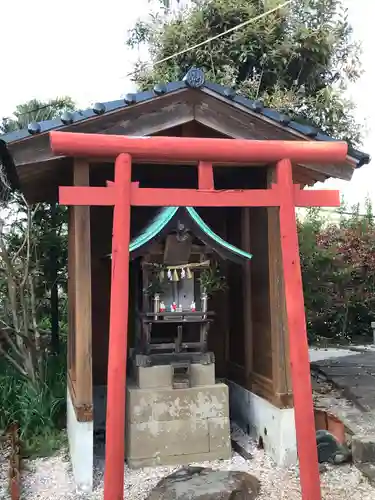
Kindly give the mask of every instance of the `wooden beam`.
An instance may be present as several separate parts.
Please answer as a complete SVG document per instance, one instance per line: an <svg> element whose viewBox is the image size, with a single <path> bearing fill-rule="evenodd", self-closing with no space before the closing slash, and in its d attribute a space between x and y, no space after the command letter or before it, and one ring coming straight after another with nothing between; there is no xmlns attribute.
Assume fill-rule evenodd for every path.
<svg viewBox="0 0 375 500"><path fill-rule="evenodd" d="M244 325L245 343L244 347L245 353L245 374L246 388L251 391L251 378L253 367L253 332L252 315L251 292L251 261L246 261L244 265L243 281L244 321ZM241 213L241 231L242 249L250 253L251 249L250 240L251 242L250 215L250 207L243 207Z"/></svg>
<svg viewBox="0 0 375 500"><path fill-rule="evenodd" d="M139 188L137 183L132 183L131 190L131 206L192 206L200 207L215 206L219 207L240 206L279 206L279 196L277 192L273 190L232 190L224 191L184 189ZM59 203L67 205L82 205L103 206L114 205L116 201L116 193L113 187L92 187L88 188L70 187L60 187L60 191Z"/></svg>
<svg viewBox="0 0 375 500"><path fill-rule="evenodd" d="M298 239L294 200L294 194L295 190L292 177L292 166L290 160L281 160L277 166L277 184L283 195L282 203L280 207L280 222L281 250L283 266L286 308L289 336L289 346L294 403L298 455L300 467L300 479L302 496L304 500L321 500L320 481L316 441L309 356L306 325Z"/></svg>
<svg viewBox="0 0 375 500"><path fill-rule="evenodd" d="M63 205L72 206L72 205L81 206L114 206L116 199L116 195L114 187L92 187L88 188L84 187L79 187L61 186L59 189L59 203Z"/></svg>
<svg viewBox="0 0 375 500"><path fill-rule="evenodd" d="M92 405L92 348L91 344L92 340L91 307L91 262L90 207L86 206L73 206L74 222L74 270L75 292L75 350L76 402L80 405ZM83 160L74 160L74 184L78 186L89 186L89 165L87 161Z"/></svg>
<svg viewBox="0 0 375 500"><path fill-rule="evenodd" d="M271 338L272 352L272 374L273 392L276 398L278 394L290 394L292 390L291 385L290 370L289 347L289 342L285 301L285 294L282 259L281 252L279 207L268 207L267 212L268 247L269 283L270 305ZM268 170L268 186L274 186L273 182L276 182L275 168L271 167Z"/></svg>
<svg viewBox="0 0 375 500"><path fill-rule="evenodd" d="M138 183L131 183L131 206L149 206L152 199L152 206L191 206L201 207L214 206L229 207L234 206L251 207L274 207L280 205L280 191L277 185L272 185L272 189L233 190L217 191L212 188L213 182L212 172L200 170L199 181L204 188L196 190L188 189L139 188ZM59 187L59 203L64 205L89 206L113 206L116 201L116 191L112 183L108 183L108 187ZM340 206L340 196L339 191L329 190L301 190L299 186L294 185L293 201L296 207L320 206L333 207Z"/></svg>
<svg viewBox="0 0 375 500"><path fill-rule="evenodd" d="M71 370L68 370L67 375L67 384L77 421L80 422L93 422L93 404L89 405L90 404L79 404L76 399L76 381L72 378L72 374Z"/></svg>
<svg viewBox="0 0 375 500"><path fill-rule="evenodd" d="M213 170L212 163L208 162L200 161L198 165L198 188L201 190L214 190L214 175Z"/></svg>
<svg viewBox="0 0 375 500"><path fill-rule="evenodd" d="M296 207L339 207L341 203L340 196L340 192L337 190L301 190L298 186L294 185L294 202Z"/></svg>
<svg viewBox="0 0 375 500"><path fill-rule="evenodd" d="M128 326L129 290L129 253L130 231L130 198L131 176L131 156L122 153L115 161L115 188L117 192L117 197L114 212L112 246L112 277L110 307L110 319L109 342L107 396L106 439L106 454L104 488L104 500L122 500L124 492L125 428L126 380Z"/></svg>
<svg viewBox="0 0 375 500"><path fill-rule="evenodd" d="M76 280L75 275L75 227L74 223L75 219L75 211L74 207L68 207L68 336L67 343L68 357L67 361L68 365L68 371L73 381L75 381L76 377L75 349L76 349L75 343L76 331L75 313L76 309L75 298L75 284Z"/></svg>
<svg viewBox="0 0 375 500"><path fill-rule="evenodd" d="M214 206L218 207L245 206L268 206L279 205L279 195L275 193L274 197L272 190L247 190L241 191L237 190L219 191L202 191L190 189L166 189L142 188L134 189L133 187L132 192L131 202L133 206L165 206L181 206L204 207Z"/></svg>
<svg viewBox="0 0 375 500"><path fill-rule="evenodd" d="M348 147L346 142L288 141L254 141L211 138L165 137L161 136L149 137L129 137L112 135L62 132L55 131L50 133L50 142L52 151L56 154L84 157L89 156L106 157L111 156L115 157L121 153L129 153L134 160L165 160L172 159L176 161L210 161L214 163L226 162L276 162L283 158L288 158L293 162L323 163L328 164L332 162L345 162Z"/></svg>

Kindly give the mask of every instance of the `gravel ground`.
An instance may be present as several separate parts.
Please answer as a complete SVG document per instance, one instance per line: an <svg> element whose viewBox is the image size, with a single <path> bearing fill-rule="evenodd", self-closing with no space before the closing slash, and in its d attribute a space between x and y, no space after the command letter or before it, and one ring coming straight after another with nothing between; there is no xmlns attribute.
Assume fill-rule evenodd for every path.
<svg viewBox="0 0 375 500"><path fill-rule="evenodd" d="M4 499L8 498L7 488L8 484L8 466L6 458L9 454L10 448L6 443L0 440L0 499Z"/></svg>
<svg viewBox="0 0 375 500"><path fill-rule="evenodd" d="M95 472L95 491L91 494L87 495L77 493L74 486L69 461L65 453L61 453L53 457L33 460L24 463L22 476L23 500L45 500L53 498L53 500L70 500L77 499L97 500L103 498L103 461L97 461ZM254 445L252 460L247 461L235 453L231 460L200 464L215 468L247 471L260 479L262 489L259 500L301 500L299 487L298 470L294 469L285 470L277 468L269 457L265 456L263 450L257 450ZM375 498L375 491L357 469L350 465L331 467L321 475L323 499L328 500L371 500ZM176 469L170 467L148 468L140 470L130 470L126 467L125 476L125 498L133 500L143 500L160 479ZM3 460L1 461L0 474L0 499L10 498L5 487L7 471Z"/></svg>
<svg viewBox="0 0 375 500"><path fill-rule="evenodd" d="M103 498L103 475L104 463L103 459L97 459L95 466L95 488L92 494L80 494L75 491L69 460L66 451L53 457L26 461L23 465L22 478L23 500L45 500L53 498L53 500L98 500ZM208 467L222 469L246 471L258 477L261 483L261 493L258 500L301 500L298 472L298 468L291 468L287 470L276 467L273 461L253 444L251 451L253 458L247 461L235 453L230 461L222 461L199 464ZM321 474L323 500L373 500L375 496L375 490L356 468L350 464L341 466L327 466L327 471ZM126 467L125 474L125 500L143 500L160 479L177 469L170 467L147 468L140 470L131 470ZM10 498L7 489L7 481L8 467L6 456L9 450L4 449L0 442L0 500ZM331 384L315 380L314 402L328 394L339 402L345 402L342 398L332 390Z"/></svg>

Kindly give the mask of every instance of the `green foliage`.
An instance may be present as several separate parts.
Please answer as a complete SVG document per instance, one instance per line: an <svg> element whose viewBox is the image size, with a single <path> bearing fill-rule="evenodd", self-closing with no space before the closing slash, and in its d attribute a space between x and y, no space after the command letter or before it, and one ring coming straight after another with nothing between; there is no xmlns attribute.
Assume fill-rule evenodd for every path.
<svg viewBox="0 0 375 500"><path fill-rule="evenodd" d="M224 291L227 287L226 278L223 276L217 263L215 263L208 268L203 269L199 277L199 281L203 289L207 294L210 297L218 292Z"/></svg>
<svg viewBox="0 0 375 500"><path fill-rule="evenodd" d="M5 429L11 422L19 422L22 438L26 453L48 454L61 446L64 440L66 385L66 307L62 307L66 301L67 269L67 211L65 207L43 203L33 207L28 206L22 195L16 192L2 209L0 220L0 240L1 244L0 259L0 399L0 428ZM45 102L33 100L17 107L12 118L4 118L0 131L6 132L27 126L32 121L41 121L59 117L64 110L74 110L74 102L69 98L64 97ZM61 351L57 349L60 336ZM58 355L51 354L58 351Z"/></svg>
<svg viewBox="0 0 375 500"><path fill-rule="evenodd" d="M315 209L309 211L306 218L299 221L299 231L300 249L308 332L311 340L321 337L349 340L371 334L371 322L375 320L375 226L371 203L367 201L365 214L360 215L358 206L347 208L344 204L341 211L337 224L325 218Z"/></svg>
<svg viewBox="0 0 375 500"><path fill-rule="evenodd" d="M26 128L30 122L34 121L38 122L55 118L60 115L65 111L73 111L75 108L75 102L69 97L65 96L49 100L50 101L42 101L35 99L33 99L25 103L18 105L13 113L13 117L3 117L0 126L0 132L5 133L20 129Z"/></svg>
<svg viewBox="0 0 375 500"><path fill-rule="evenodd" d="M32 226L33 250L32 263L37 269L37 277L35 291L38 304L38 319L44 323L43 328L50 329L51 304L49 295L51 287L56 279L63 299L67 284L67 271L66 267L67 257L67 207L56 205L54 211L51 210L51 204L41 203L34 207ZM11 222L7 227L6 240L10 255L14 256L22 246L25 236L25 230L27 222L27 205L22 196L16 193L6 208L7 216ZM26 259L26 249L24 245L19 257ZM4 281L0 279L0 288Z"/></svg>
<svg viewBox="0 0 375 500"><path fill-rule="evenodd" d="M359 47L352 39L352 32L342 0L296 0L290 5L227 35L221 37L160 64L156 63L178 52L215 36L276 6L280 1L238 0L194 0L191 7L177 16L154 15L149 22L139 21L129 33L128 46L147 45L153 64L152 68L140 62L136 66L134 79L140 88L146 88L155 83L182 79L190 67L198 66L204 69L208 80L233 87L253 99L261 99L269 106L286 113L302 122L308 122L320 128L329 134L357 145L360 138L360 128L353 118L353 104L343 96L347 82L356 80L360 74Z"/></svg>
<svg viewBox="0 0 375 500"><path fill-rule="evenodd" d="M36 387L28 380L22 377L10 366L0 359L0 399L2 403L0 407L0 429L6 429L12 422L18 422L20 426L20 432L23 445L23 453L28 455L32 454L47 455L60 448L65 439L63 430L65 425L66 387L66 350L64 349L59 356L50 356L45 363L45 379Z"/></svg>

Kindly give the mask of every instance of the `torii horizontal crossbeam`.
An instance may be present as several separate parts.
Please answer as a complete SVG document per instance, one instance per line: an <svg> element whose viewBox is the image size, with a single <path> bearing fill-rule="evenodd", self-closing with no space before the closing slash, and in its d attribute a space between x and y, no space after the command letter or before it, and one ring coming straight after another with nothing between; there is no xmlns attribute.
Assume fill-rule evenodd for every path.
<svg viewBox="0 0 375 500"><path fill-rule="evenodd" d="M223 191L183 189L139 188L138 183L132 183L130 195L130 206L176 206L209 207L275 207L281 205L282 199L278 186L274 185L272 189L234 190ZM108 187L59 187L59 200L61 204L68 205L95 206L113 206L117 202L116 189L113 185ZM294 197L294 206L299 207L333 207L341 205L339 191L329 190L302 190L295 184Z"/></svg>
<svg viewBox="0 0 375 500"><path fill-rule="evenodd" d="M326 164L344 162L347 155L348 147L345 142L337 141L326 142L306 141L251 141L243 139L171 137L133 137L114 135L74 133L54 131L50 133L50 142L52 151L56 154L71 156L110 158L114 158L123 153L131 154L133 160L154 161L208 161L212 163L226 162L244 164L253 162L266 163L274 163L287 157L292 162L302 162Z"/></svg>

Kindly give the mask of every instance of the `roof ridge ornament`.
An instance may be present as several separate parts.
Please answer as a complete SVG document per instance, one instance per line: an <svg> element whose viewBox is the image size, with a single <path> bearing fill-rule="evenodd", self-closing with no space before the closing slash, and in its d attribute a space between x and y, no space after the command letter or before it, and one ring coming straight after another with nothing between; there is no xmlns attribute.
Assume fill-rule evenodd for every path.
<svg viewBox="0 0 375 500"><path fill-rule="evenodd" d="M197 89L202 87L205 83L205 77L204 73L202 69L195 67L191 67L188 71L183 79L183 80L188 87Z"/></svg>
<svg viewBox="0 0 375 500"><path fill-rule="evenodd" d="M67 125L72 124L74 120L72 112L65 110L67 111L64 111L60 118L61 122L65 125Z"/></svg>
<svg viewBox="0 0 375 500"><path fill-rule="evenodd" d="M106 110L106 106L102 103L100 102L96 102L93 107L92 110L96 115L100 115L104 114Z"/></svg>
<svg viewBox="0 0 375 500"><path fill-rule="evenodd" d="M153 88L153 92L157 95L162 95L166 93L167 91L167 85L164 83L156 83Z"/></svg>
<svg viewBox="0 0 375 500"><path fill-rule="evenodd" d="M35 135L41 132L41 126L38 122L34 121L32 121L32 122L28 124L27 131L28 129L29 134L34 135Z"/></svg>
<svg viewBox="0 0 375 500"><path fill-rule="evenodd" d="M124 100L125 104L130 105L135 104L137 100L137 97L135 93L128 93L124 96Z"/></svg>

